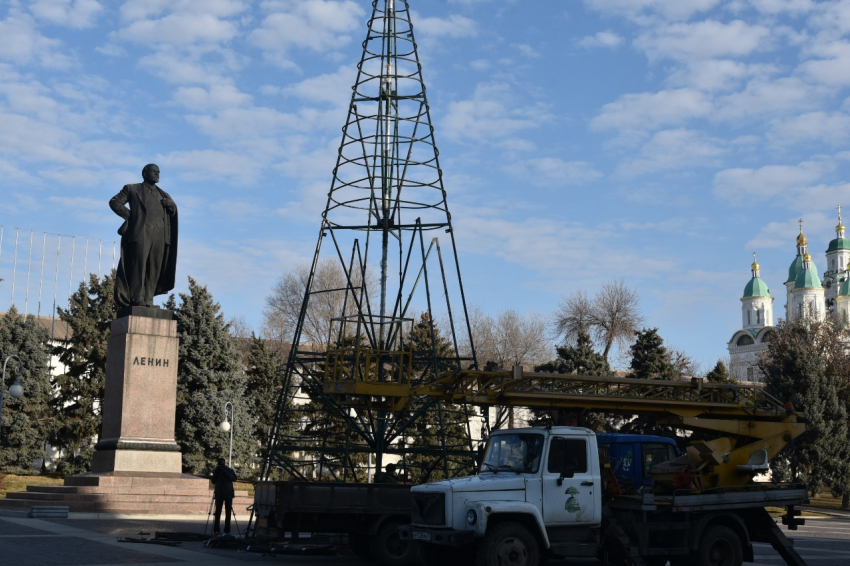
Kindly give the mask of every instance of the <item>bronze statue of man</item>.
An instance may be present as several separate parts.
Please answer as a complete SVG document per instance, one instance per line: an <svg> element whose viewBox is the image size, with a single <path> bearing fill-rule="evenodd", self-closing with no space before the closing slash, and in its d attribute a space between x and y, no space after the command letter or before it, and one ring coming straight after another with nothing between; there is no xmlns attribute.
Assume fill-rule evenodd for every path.
<svg viewBox="0 0 850 566"><path fill-rule="evenodd" d="M174 288L176 267L178 220L176 205L169 195L157 186L161 170L154 164L148 164L142 169L143 183L125 185L120 192L109 201L110 208L125 220L118 232L121 237L121 254L114 289L115 303L119 309L135 306L153 307L153 296L164 294Z"/></svg>

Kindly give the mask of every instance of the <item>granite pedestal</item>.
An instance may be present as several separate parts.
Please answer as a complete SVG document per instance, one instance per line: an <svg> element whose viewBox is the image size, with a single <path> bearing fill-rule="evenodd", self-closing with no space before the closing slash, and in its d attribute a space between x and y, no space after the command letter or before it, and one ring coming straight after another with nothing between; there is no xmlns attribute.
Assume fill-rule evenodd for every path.
<svg viewBox="0 0 850 566"><path fill-rule="evenodd" d="M144 309L167 313L168 317L141 316L134 314L118 318L112 322L107 352L106 379L102 431L92 463L92 472L148 472L181 473L182 459L179 445L174 441L175 427L178 343L176 322L170 312L159 309Z"/></svg>

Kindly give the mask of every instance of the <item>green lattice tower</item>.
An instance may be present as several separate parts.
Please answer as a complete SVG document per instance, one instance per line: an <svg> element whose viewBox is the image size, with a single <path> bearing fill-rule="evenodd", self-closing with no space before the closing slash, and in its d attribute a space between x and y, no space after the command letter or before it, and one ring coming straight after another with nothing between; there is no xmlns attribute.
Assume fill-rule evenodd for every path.
<svg viewBox="0 0 850 566"><path fill-rule="evenodd" d="M282 381L283 387L262 477L275 477L275 469L302 479L324 478L363 481L367 459L379 470L387 453L401 457L412 479L420 481L468 472L473 463L472 413L464 406L452 406L426 398L419 400L411 410L390 411L380 398L340 400L322 392L326 375L367 380L408 380L417 385L453 369L475 367L476 362L455 241L408 3L404 0L375 0L326 205L299 318ZM317 301L336 310L324 337L306 342L303 329ZM343 286L317 289L316 272L330 260L342 275Z"/></svg>

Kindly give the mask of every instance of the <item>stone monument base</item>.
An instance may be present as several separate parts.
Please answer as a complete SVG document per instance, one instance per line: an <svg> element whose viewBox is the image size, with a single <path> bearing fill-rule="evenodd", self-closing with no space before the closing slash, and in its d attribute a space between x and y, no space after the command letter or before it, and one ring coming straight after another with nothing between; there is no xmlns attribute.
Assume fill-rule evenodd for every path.
<svg viewBox="0 0 850 566"><path fill-rule="evenodd" d="M7 493L6 499L0 499L0 510L16 510L27 511L32 507L42 505L67 505L70 512L80 513L136 514L193 515L204 516L209 512L213 494L209 480L186 474L146 472L115 472L80 474L66 477L64 486L27 486L26 491ZM236 491L233 507L238 516L246 514L245 508L254 503L247 491Z"/></svg>

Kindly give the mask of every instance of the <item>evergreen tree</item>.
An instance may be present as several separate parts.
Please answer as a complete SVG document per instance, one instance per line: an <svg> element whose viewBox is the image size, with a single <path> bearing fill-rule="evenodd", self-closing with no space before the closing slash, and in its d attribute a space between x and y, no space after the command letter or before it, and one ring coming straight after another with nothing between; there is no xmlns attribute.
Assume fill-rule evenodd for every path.
<svg viewBox="0 0 850 566"><path fill-rule="evenodd" d="M276 406L281 386L280 380L282 375L283 364L279 353L268 346L268 342L252 334L246 372L248 397L246 403L254 420L254 437L258 442L261 449L261 458L265 458L269 440L269 431L276 417Z"/></svg>
<svg viewBox="0 0 850 566"><path fill-rule="evenodd" d="M556 348L557 358L547 363L536 366L535 371L551 373L596 376L613 376L610 366L604 356L593 349L593 342L587 332L581 331L577 337L575 346L562 345Z"/></svg>
<svg viewBox="0 0 850 566"><path fill-rule="evenodd" d="M658 328L645 328L635 332L636 340L630 349L632 356L630 367L632 371L629 377L641 379L674 379L678 373L671 363L667 349L663 345L663 340L658 334Z"/></svg>
<svg viewBox="0 0 850 566"><path fill-rule="evenodd" d="M773 460L779 464L787 464L787 471L780 466L771 465L776 476L788 475L805 480L813 494L823 485L831 488L836 495L850 494L850 430L848 426L848 402L850 390L850 332L835 326L831 321L817 322L806 320L779 324L759 365L765 376L765 389L780 400L791 402L797 411L803 411L806 419L806 432L793 443L784 449L779 458ZM780 462L783 456L787 462Z"/></svg>
<svg viewBox="0 0 850 566"><path fill-rule="evenodd" d="M681 374L680 370L671 360L671 353L663 345L663 340L658 334L658 328L645 328L635 332L636 340L630 349L632 356L630 367L632 372L628 377L640 379L658 379L673 380L679 378ZM617 426L622 433L653 434L674 438L678 438L672 428L658 424L655 418L644 415L640 415Z"/></svg>
<svg viewBox="0 0 850 566"><path fill-rule="evenodd" d="M64 475L89 471L96 441L101 432L102 408L104 396L107 346L112 320L117 316L113 298L114 272L100 279L94 274L90 274L88 284L84 280L70 299L69 309L57 308L60 319L68 325L71 332L68 344L57 347L55 352L66 368L66 373L55 377L52 382L56 393L52 400L57 418L51 436L51 443L61 450L61 457L57 463L57 470Z"/></svg>
<svg viewBox="0 0 850 566"><path fill-rule="evenodd" d="M426 410L404 434L413 438L411 453L404 462L409 482L420 483L453 477L470 472L471 459L467 407L437 400ZM446 367L440 367L439 360L453 357L453 349L448 340L442 336L440 329L425 312L410 331L407 340L412 347L414 360L412 370L426 382L437 377ZM435 358L438 362L436 369L434 365Z"/></svg>
<svg viewBox="0 0 850 566"><path fill-rule="evenodd" d="M246 395L247 382L236 346L221 312L219 304L215 303L209 291L190 277L188 294L180 294L181 302L177 310L179 347L176 436L183 452L183 468L187 473L204 474L212 473L218 457L228 457L230 434L221 430L219 425L224 419L225 402L233 402L235 414L231 423L233 430L233 467L240 477L251 478L252 467L256 462L256 442L253 437L255 424L250 415L250 407Z"/></svg>
<svg viewBox="0 0 850 566"><path fill-rule="evenodd" d="M722 360L718 360L714 368L706 374L706 380L711 383L731 384L735 383L735 380L731 378L725 365Z"/></svg>
<svg viewBox="0 0 850 566"><path fill-rule="evenodd" d="M6 382L0 385L4 391L2 419L0 423L0 470L8 473L25 474L37 473L38 469L33 467L34 462L44 457L51 417L50 402L52 394L49 375L49 358L47 348L48 332L37 324L34 316L22 317L13 306L0 320L0 372L4 362L9 361L6 365ZM20 366L19 381L24 389L24 395L17 399L10 397L8 388L13 384ZM20 365L14 358L8 359L12 354L20 359Z"/></svg>
<svg viewBox="0 0 850 566"><path fill-rule="evenodd" d="M611 376L613 373L604 355L594 351L592 338L583 330L578 330L574 346L565 345L556 347L557 358L553 360L535 367L535 371L551 373L596 376ZM604 413L590 412L576 416L576 424L590 428L599 432L610 428ZM556 424L557 416L557 411L533 409L529 425L534 426L546 426Z"/></svg>

